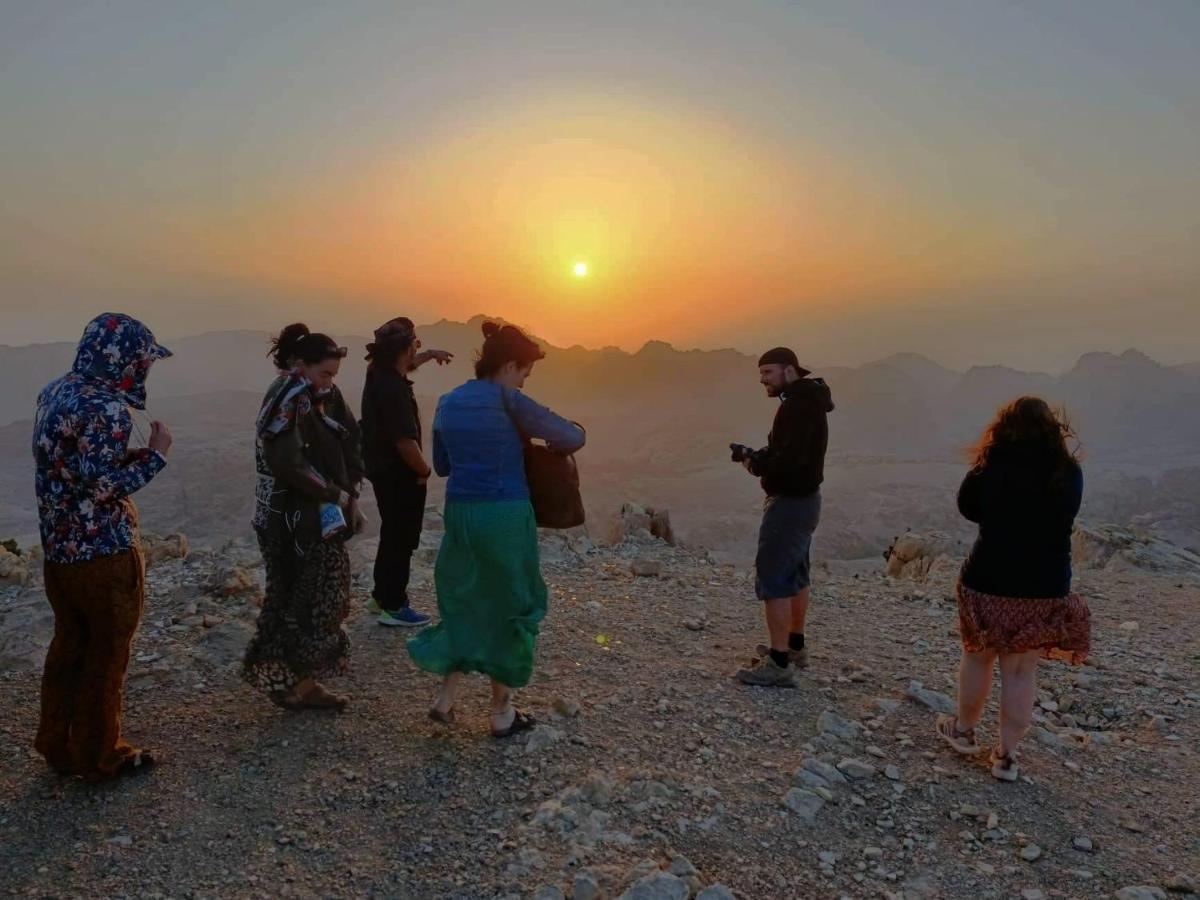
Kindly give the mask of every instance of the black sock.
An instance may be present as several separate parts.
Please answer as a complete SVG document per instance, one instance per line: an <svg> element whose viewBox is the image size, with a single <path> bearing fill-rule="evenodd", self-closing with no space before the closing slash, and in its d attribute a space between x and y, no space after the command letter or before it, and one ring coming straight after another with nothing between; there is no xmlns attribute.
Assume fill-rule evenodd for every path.
<svg viewBox="0 0 1200 900"><path fill-rule="evenodd" d="M770 649L770 658L781 668L786 668L790 663L788 651L781 651Z"/></svg>
<svg viewBox="0 0 1200 900"><path fill-rule="evenodd" d="M798 651L804 649L805 645L805 637L804 633L791 632L788 639L789 649L793 651Z"/></svg>

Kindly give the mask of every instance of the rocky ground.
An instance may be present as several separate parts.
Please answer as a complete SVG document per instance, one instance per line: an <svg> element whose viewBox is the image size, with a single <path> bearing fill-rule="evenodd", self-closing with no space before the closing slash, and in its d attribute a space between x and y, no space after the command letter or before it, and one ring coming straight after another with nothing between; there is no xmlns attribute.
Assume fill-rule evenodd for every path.
<svg viewBox="0 0 1200 900"><path fill-rule="evenodd" d="M918 565L920 577L885 578L881 566L836 566L820 573L810 625L811 663L797 690L746 689L729 677L762 635L748 572L715 564L708 554L636 535L615 547L595 548L584 538L547 537L543 555L552 597L534 680L519 700L544 723L531 734L502 743L489 738L485 682L473 680L452 730L424 718L436 683L409 663L400 633L379 627L361 609L368 585L360 574L351 621L355 671L336 686L354 697L345 715L282 712L239 682L235 668L257 612L261 575L253 549L239 543L174 559L183 546L161 548L150 574L150 598L130 674L125 725L129 736L163 751L165 763L145 778L96 787L52 776L30 748L38 710L38 663L49 624L35 582L0 591L0 667L0 893L12 896L550 898L996 897L1154 897L1190 891L1200 873L1200 829L1197 824L1200 584L1192 576L1123 566L1082 572L1077 583L1093 608L1094 657L1086 668L1043 665L1038 723L1022 754L1020 782L996 783L983 764L955 757L932 733L933 713L953 694L958 644L950 565ZM416 603L430 609L433 532L416 568ZM355 551L361 574L373 548L366 542ZM994 735L994 702L984 732Z"/></svg>

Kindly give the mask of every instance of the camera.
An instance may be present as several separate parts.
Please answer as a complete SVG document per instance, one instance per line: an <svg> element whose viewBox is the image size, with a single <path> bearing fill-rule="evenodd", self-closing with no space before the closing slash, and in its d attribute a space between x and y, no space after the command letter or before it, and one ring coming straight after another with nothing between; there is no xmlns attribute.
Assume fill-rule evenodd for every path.
<svg viewBox="0 0 1200 900"><path fill-rule="evenodd" d="M736 443L731 443L730 446L732 462L741 463L747 460L753 461L760 455L760 451L754 449L748 446Z"/></svg>

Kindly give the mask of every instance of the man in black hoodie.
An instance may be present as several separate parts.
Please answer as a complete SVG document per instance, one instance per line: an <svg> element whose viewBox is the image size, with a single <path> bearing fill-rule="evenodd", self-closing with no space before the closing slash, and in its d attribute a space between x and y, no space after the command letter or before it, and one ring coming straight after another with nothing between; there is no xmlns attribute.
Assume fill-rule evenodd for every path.
<svg viewBox="0 0 1200 900"><path fill-rule="evenodd" d="M764 603L770 643L760 646L756 663L736 673L739 680L750 685L795 687L795 668L807 665L804 630L810 592L810 546L820 515L824 460L828 442L827 414L834 408L829 387L800 365L794 351L781 347L768 351L759 360L760 381L770 396L781 400L766 446L742 461L747 470L759 478L767 495L756 557L756 594Z"/></svg>

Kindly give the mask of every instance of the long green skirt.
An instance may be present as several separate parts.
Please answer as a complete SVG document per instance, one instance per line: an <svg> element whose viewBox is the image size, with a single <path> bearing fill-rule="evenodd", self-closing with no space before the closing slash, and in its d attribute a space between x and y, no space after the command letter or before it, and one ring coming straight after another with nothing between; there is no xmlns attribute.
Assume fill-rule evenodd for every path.
<svg viewBox="0 0 1200 900"><path fill-rule="evenodd" d="M529 501L481 503L446 503L444 514L445 530L434 570L440 622L406 642L414 663L424 670L444 675L454 671L483 673L511 688L524 687L531 679L538 628L547 611L547 589L540 572L536 521Z"/></svg>

